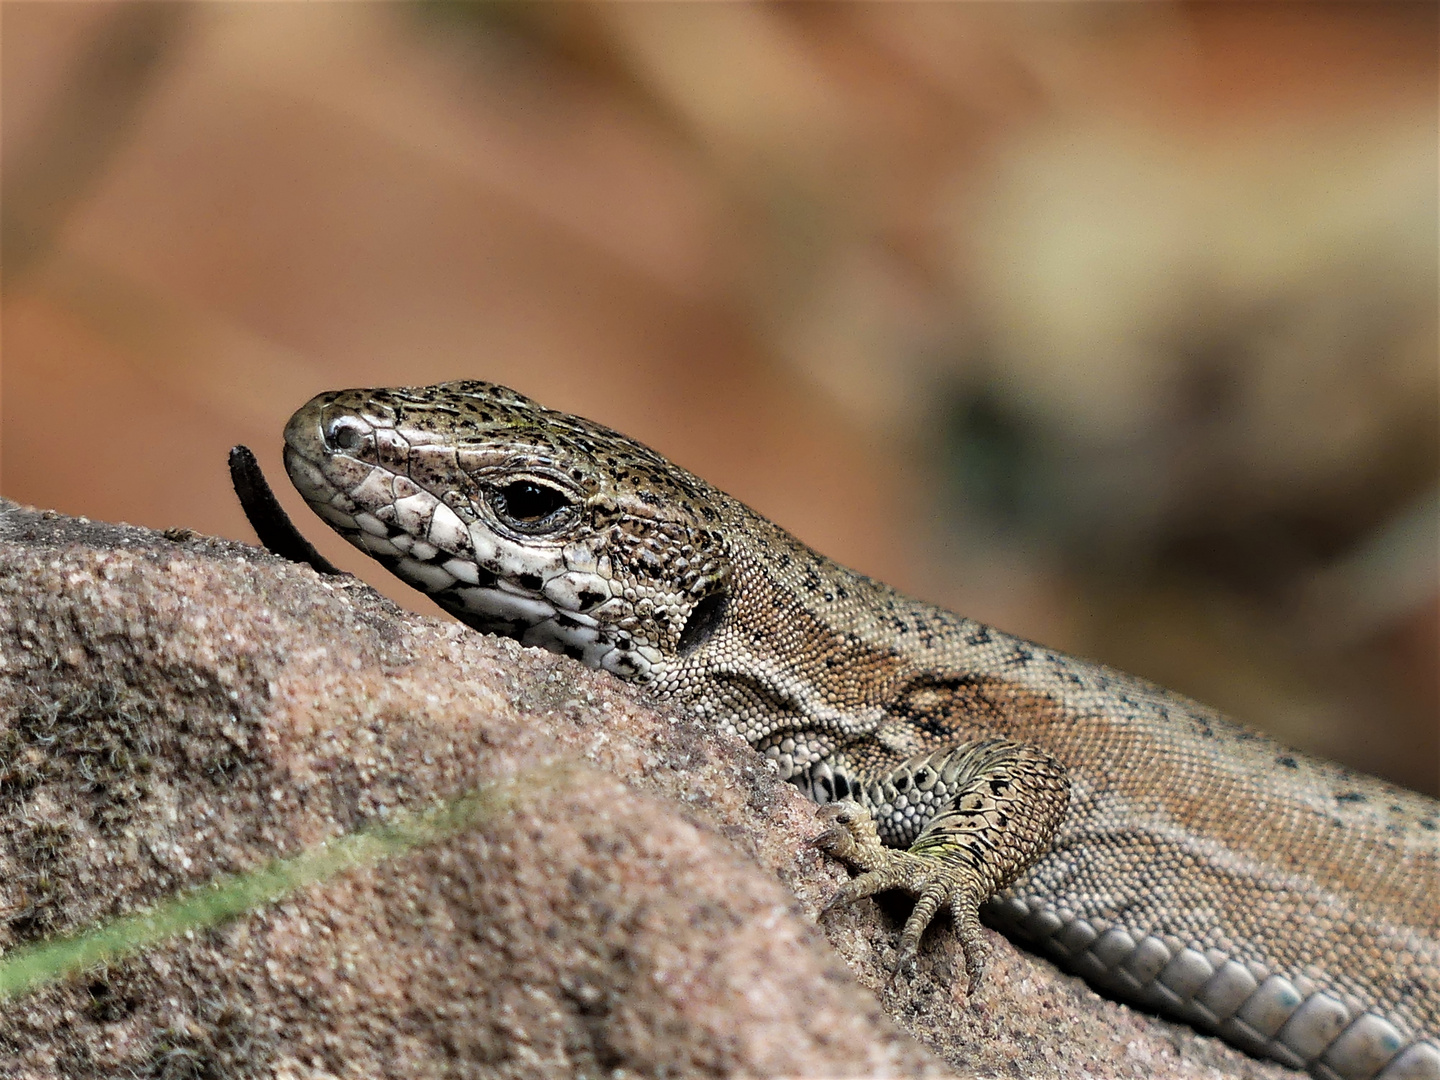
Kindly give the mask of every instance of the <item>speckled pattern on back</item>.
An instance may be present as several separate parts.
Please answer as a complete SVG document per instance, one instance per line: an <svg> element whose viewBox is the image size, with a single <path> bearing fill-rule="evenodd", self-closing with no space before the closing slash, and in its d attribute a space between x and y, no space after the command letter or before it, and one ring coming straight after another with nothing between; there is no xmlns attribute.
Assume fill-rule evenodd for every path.
<svg viewBox="0 0 1440 1080"><path fill-rule="evenodd" d="M1010 740L1062 765L1070 786L1068 809L1043 854L984 908L988 920L1112 995L1168 1014L1322 1078L1440 1080L1440 802L1283 748L1200 705L1133 677L1050 650L913 599L828 561L746 507L625 436L488 383L458 382L423 388L338 391L317 396L286 427L286 469L314 509L348 539L472 626L543 646L648 686L743 737L818 803L851 798L870 808L884 843L906 849L956 794L926 762L988 738Z"/></svg>

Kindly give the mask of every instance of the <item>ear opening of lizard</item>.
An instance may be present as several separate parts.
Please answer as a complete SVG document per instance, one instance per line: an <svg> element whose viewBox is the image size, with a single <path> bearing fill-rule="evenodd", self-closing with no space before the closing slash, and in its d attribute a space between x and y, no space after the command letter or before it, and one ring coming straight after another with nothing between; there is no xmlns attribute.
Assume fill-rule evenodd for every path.
<svg viewBox="0 0 1440 1080"><path fill-rule="evenodd" d="M1440 802L1287 749L1192 701L1108 668L1047 649L914 599L833 563L728 496L626 436L489 383L464 381L425 387L327 392L301 407L285 429L285 468L311 508L347 539L470 626L558 652L671 698L721 731L737 733L825 810L820 845L858 872L831 906L899 888L918 898L896 944L896 970L916 971L925 929L941 907L950 910L968 981L981 977L985 947L981 918L1114 997L1163 1013L1324 1080L1440 1080Z"/></svg>

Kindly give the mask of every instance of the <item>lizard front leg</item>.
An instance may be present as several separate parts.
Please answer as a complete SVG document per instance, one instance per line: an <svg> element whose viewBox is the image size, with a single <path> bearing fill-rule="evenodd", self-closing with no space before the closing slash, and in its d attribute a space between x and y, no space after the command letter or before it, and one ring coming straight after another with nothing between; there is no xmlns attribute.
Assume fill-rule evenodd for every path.
<svg viewBox="0 0 1440 1080"><path fill-rule="evenodd" d="M987 948L979 925L978 906L1013 881L1046 850L1068 804L1069 785L1063 766L1039 749L1002 739L993 739L940 750L908 759L859 787L859 800L829 804L820 812L835 822L815 843L862 873L841 887L825 911L896 887L916 895L918 900L901 934L895 971L913 970L922 934L942 904L949 904L965 962L969 985L974 985L982 972ZM875 817L896 838L905 840L906 824L921 826L906 850L884 845Z"/></svg>

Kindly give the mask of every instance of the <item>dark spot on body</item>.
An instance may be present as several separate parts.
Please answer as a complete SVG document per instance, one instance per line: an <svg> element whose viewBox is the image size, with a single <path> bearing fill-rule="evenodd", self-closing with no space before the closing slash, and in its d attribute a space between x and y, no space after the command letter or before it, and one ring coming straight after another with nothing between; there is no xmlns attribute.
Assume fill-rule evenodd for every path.
<svg viewBox="0 0 1440 1080"><path fill-rule="evenodd" d="M1281 755L1275 759L1277 764L1285 768L1294 770L1298 768L1298 762L1293 756L1287 755Z"/></svg>
<svg viewBox="0 0 1440 1080"><path fill-rule="evenodd" d="M921 731L938 738L949 738L955 734L955 726L947 713L937 713L926 712L912 716L912 721Z"/></svg>
<svg viewBox="0 0 1440 1080"><path fill-rule="evenodd" d="M521 573L516 576L516 582L522 587L534 591L539 591L543 583L542 579L537 574L531 573Z"/></svg>
<svg viewBox="0 0 1440 1080"><path fill-rule="evenodd" d="M1368 797L1363 792L1354 791L1350 792L1337 793L1334 800L1339 803L1364 803L1368 801Z"/></svg>

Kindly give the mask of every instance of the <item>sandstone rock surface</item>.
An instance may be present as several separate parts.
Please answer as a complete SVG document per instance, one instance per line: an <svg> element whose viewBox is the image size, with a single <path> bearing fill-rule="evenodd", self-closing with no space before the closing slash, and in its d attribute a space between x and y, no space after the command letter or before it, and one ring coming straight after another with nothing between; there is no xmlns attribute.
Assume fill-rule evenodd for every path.
<svg viewBox="0 0 1440 1080"><path fill-rule="evenodd" d="M244 913L0 1003L0 1075L18 1078L116 1076L194 1077L869 1076L1146 1077L1295 1076L1113 1003L996 937L989 975L968 1004L949 989L955 954L947 927L928 935L918 977L897 985L886 971L904 899L813 918L845 873L806 844L819 830L812 806L737 739L721 737L620 682L554 656L398 610L354 578L326 578L241 544L89 522L0 502L0 949L72 934L193 889L482 792L483 810L460 828L390 857L354 866Z"/></svg>

